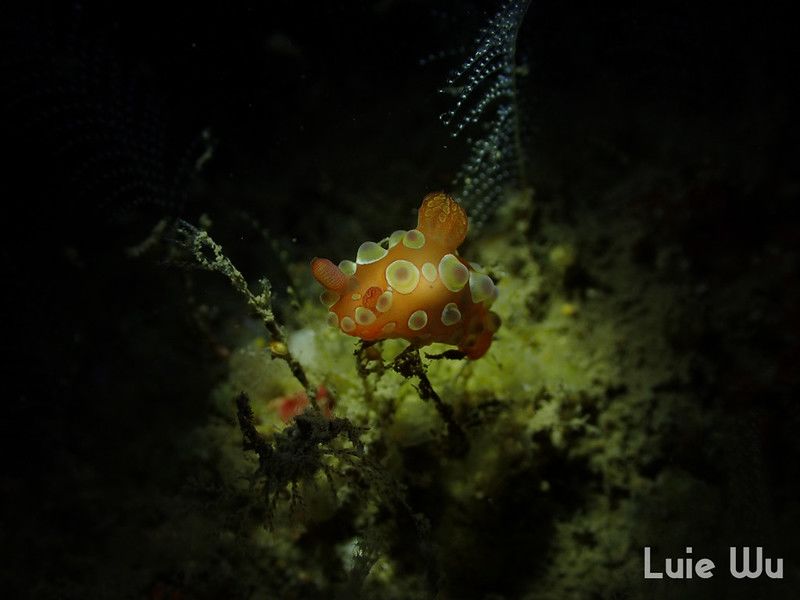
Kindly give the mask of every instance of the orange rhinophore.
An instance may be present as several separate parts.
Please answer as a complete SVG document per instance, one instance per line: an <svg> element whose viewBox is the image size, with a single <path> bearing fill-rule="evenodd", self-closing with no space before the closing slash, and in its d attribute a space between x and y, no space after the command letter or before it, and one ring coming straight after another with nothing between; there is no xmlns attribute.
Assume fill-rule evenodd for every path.
<svg viewBox="0 0 800 600"><path fill-rule="evenodd" d="M327 259L313 258L311 265L313 276L325 289L320 298L329 309L328 322L349 335L370 341L391 338L402 338L419 345L439 342L457 346L468 358L477 359L485 354L500 323L499 317L489 310L498 293L493 281L476 266L458 257L457 249L466 237L468 221L465 211L454 199L442 192L426 195L419 210L417 228L409 231L397 230L380 243L366 242L359 247L355 263L346 259L337 266Z"/></svg>

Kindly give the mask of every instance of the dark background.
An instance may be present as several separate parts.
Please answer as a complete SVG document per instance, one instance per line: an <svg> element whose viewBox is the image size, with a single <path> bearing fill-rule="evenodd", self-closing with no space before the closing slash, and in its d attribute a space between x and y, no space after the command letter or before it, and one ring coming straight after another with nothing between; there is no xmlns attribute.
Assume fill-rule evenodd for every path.
<svg viewBox="0 0 800 600"><path fill-rule="evenodd" d="M218 222L218 236L246 272L282 279L273 250L235 219L240 210L266 225L291 260L303 261L384 231L386 222L406 220L409 210L429 189L447 187L465 154L465 141L450 139L437 117L450 105L437 91L494 4L390 1L339 3L226 3L215 8L141 3L36 3L3 7L0 43L0 124L5 154L0 185L5 312L1 470L5 596L22 597L43 580L72 581L102 564L105 550L117 546L127 518L116 509L119 497L141 490L180 485L164 462L179 436L204 417L196 408L225 370L188 315L190 302L181 271L156 260L130 260L124 249L143 240L160 217L173 216L195 222L205 212ZM540 199L568 222L578 222L591 199L644 164L664 166L703 183L703 193L655 200L652 210L668 214L652 244L676 239L693 259L698 280L724 280L757 268L765 281L757 305L773 311L769 325L737 339L750 350L745 359L729 363L731 338L707 340L710 356L731 371L777 372L775 378L752 377L731 401L735 407L763 408L768 472L780 508L797 503L797 412L786 411L797 399L800 317L797 260L787 272L775 272L782 260L753 266L745 258L770 244L798 252L798 145L794 86L799 55L794 21L777 8L754 3L725 6L692 2L575 6L559 2L533 2L517 49L530 70L522 85L532 180ZM210 147L214 154L198 173L194 163ZM65 558L70 554L95 559L94 568ZM446 57L421 64L427 56L442 52Z"/></svg>

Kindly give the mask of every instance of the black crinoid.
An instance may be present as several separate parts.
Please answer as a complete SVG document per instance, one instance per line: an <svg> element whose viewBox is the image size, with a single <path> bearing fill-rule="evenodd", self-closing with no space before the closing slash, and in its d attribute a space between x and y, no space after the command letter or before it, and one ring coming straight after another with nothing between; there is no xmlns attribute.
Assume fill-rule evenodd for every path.
<svg viewBox="0 0 800 600"><path fill-rule="evenodd" d="M460 66L452 72L442 92L451 94L456 100L454 106L440 117L454 138L465 134L471 153L460 169L453 183L456 196L469 212L473 229L480 228L510 189L527 188L520 118L518 77L525 69L517 63L517 39L531 0L506 0L481 31L471 52Z"/></svg>

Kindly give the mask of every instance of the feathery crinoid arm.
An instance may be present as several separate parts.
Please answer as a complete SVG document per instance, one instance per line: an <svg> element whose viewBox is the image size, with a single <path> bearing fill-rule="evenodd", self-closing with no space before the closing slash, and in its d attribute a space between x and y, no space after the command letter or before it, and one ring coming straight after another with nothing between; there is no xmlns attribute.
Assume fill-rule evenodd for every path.
<svg viewBox="0 0 800 600"><path fill-rule="evenodd" d="M506 0L498 11L481 31L473 50L460 67L452 73L443 92L450 92L456 99L453 108L441 116L443 123L451 129L451 135L457 138L465 129L482 128L469 138L470 154L453 182L457 197L472 216L473 228L479 228L498 204L509 187L527 188L523 162L524 158L521 141L517 78L520 69L516 63L516 50L518 34L531 0Z"/></svg>

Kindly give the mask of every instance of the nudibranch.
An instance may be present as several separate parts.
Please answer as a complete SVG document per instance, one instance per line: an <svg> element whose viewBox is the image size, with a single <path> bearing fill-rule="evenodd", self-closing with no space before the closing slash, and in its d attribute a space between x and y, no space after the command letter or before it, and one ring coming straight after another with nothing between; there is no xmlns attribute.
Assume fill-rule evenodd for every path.
<svg viewBox="0 0 800 600"><path fill-rule="evenodd" d="M500 318L489 309L498 296L498 290L490 277L459 256L457 250L464 240L468 229L468 218L463 208L449 195L439 192L426 195L419 210L417 229L398 230L380 242L365 242L359 247L355 261L343 260L337 265L324 258L314 258L311 263L312 275L325 289L320 298L329 311L328 322L348 335L370 341L399 337L421 347L435 341L456 346L469 359L478 359L486 353L500 324Z"/></svg>

